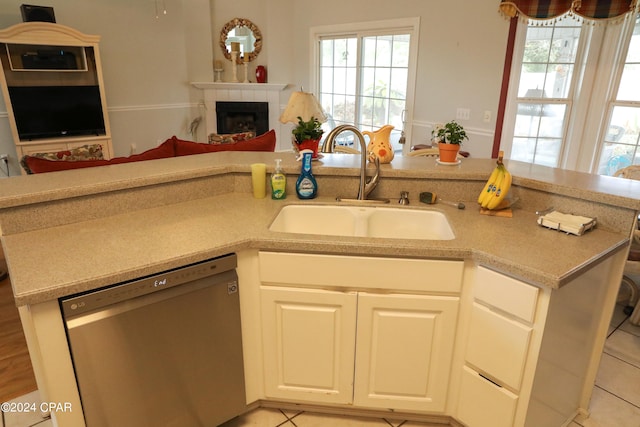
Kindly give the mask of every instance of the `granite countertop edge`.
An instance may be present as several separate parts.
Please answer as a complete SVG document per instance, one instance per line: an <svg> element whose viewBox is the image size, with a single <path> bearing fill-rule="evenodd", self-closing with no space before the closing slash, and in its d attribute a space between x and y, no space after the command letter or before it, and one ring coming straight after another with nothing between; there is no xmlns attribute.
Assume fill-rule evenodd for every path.
<svg viewBox="0 0 640 427"><path fill-rule="evenodd" d="M535 223L535 216L529 212L515 211L513 218L500 218L478 215L475 209L458 210L452 207L437 207L448 216L456 237L452 240L438 241L322 236L273 232L268 229L274 217L285 204L302 203L292 198L284 202L267 199L256 200L250 194L232 193L173 205L171 210L161 207L125 213L116 216L11 235L2 236L17 305L37 304L65 296L135 279L233 252L248 250L265 250L349 255L468 260L534 284L555 289L559 288L594 262L628 246L629 238L625 233L596 228L583 236L572 236L542 228ZM556 256L558 250L571 255L562 259ZM329 203L328 199L303 203ZM435 209L411 206L412 209ZM536 258L530 255L536 250Z"/></svg>
<svg viewBox="0 0 640 427"><path fill-rule="evenodd" d="M51 173L12 177L9 185L0 186L0 209L83 196L226 174L250 174L250 163L263 162L267 165L267 173L272 172L275 158L281 158L284 172L289 175L299 174L300 165L291 152L221 152L113 165L94 168L69 170L62 173ZM505 164L513 175L513 185L622 207L640 210L640 202L632 195L640 193L640 181L626 180L506 160ZM432 158L397 156L392 163L381 166L381 175L386 179L432 179L485 181L495 165L495 159L483 159L469 158L457 166L439 166ZM339 154L326 154L323 159L314 163L314 174L320 176L359 176L359 157Z"/></svg>

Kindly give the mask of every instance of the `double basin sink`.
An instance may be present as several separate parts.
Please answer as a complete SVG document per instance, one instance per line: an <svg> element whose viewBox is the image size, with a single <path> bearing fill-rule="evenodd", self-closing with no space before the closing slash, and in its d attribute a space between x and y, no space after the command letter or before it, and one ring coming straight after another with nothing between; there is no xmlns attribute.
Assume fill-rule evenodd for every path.
<svg viewBox="0 0 640 427"><path fill-rule="evenodd" d="M445 214L440 211L405 208L358 206L319 205L289 205L283 207L269 228L271 231L321 235L385 238L438 240L450 240L456 238Z"/></svg>

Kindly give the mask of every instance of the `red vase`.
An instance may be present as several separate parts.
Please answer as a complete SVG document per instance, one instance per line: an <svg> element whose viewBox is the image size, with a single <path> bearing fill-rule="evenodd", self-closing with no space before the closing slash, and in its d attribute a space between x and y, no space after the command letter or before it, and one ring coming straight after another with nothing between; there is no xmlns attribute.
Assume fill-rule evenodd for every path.
<svg viewBox="0 0 640 427"><path fill-rule="evenodd" d="M258 83L266 83L267 77L267 72L265 67L261 65L260 65L256 67L256 79Z"/></svg>

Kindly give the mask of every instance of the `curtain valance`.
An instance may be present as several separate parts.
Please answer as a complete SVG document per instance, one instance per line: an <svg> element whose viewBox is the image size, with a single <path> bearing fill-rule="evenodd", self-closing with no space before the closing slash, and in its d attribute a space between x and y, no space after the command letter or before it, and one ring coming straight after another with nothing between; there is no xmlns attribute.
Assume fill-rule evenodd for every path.
<svg viewBox="0 0 640 427"><path fill-rule="evenodd" d="M633 12L638 9L638 0L501 0L500 10L505 16L510 17L520 16L524 18L535 19L552 19L558 17L567 13L579 16L587 20L605 20L609 19L622 18L625 14Z"/></svg>

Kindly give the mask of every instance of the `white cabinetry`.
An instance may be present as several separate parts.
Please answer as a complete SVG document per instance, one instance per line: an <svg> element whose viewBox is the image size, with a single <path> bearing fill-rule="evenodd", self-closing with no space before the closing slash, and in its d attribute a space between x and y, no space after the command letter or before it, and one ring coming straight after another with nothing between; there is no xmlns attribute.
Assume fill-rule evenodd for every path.
<svg viewBox="0 0 640 427"><path fill-rule="evenodd" d="M443 422L450 417L469 427L531 427L564 425L587 408L616 294L616 279L624 267L625 252L620 251L570 279L559 288L540 287L523 282L469 262L282 253L258 252L255 300L260 300L259 320L252 323L258 344L252 347L253 352L262 356L256 364L254 377L265 381L254 385L257 399L336 406L347 405L356 409L392 411L420 414Z"/></svg>
<svg viewBox="0 0 640 427"><path fill-rule="evenodd" d="M472 305L458 407L458 416L461 421L473 427L513 427L523 377L526 367L538 298L539 288L512 279L482 267L477 270L473 291L474 300Z"/></svg>
<svg viewBox="0 0 640 427"><path fill-rule="evenodd" d="M456 328L463 265L462 261L437 261L293 254L260 252L260 266L265 384L265 397L317 403L343 403L365 408L387 408L428 412L443 412L445 408Z"/></svg>

